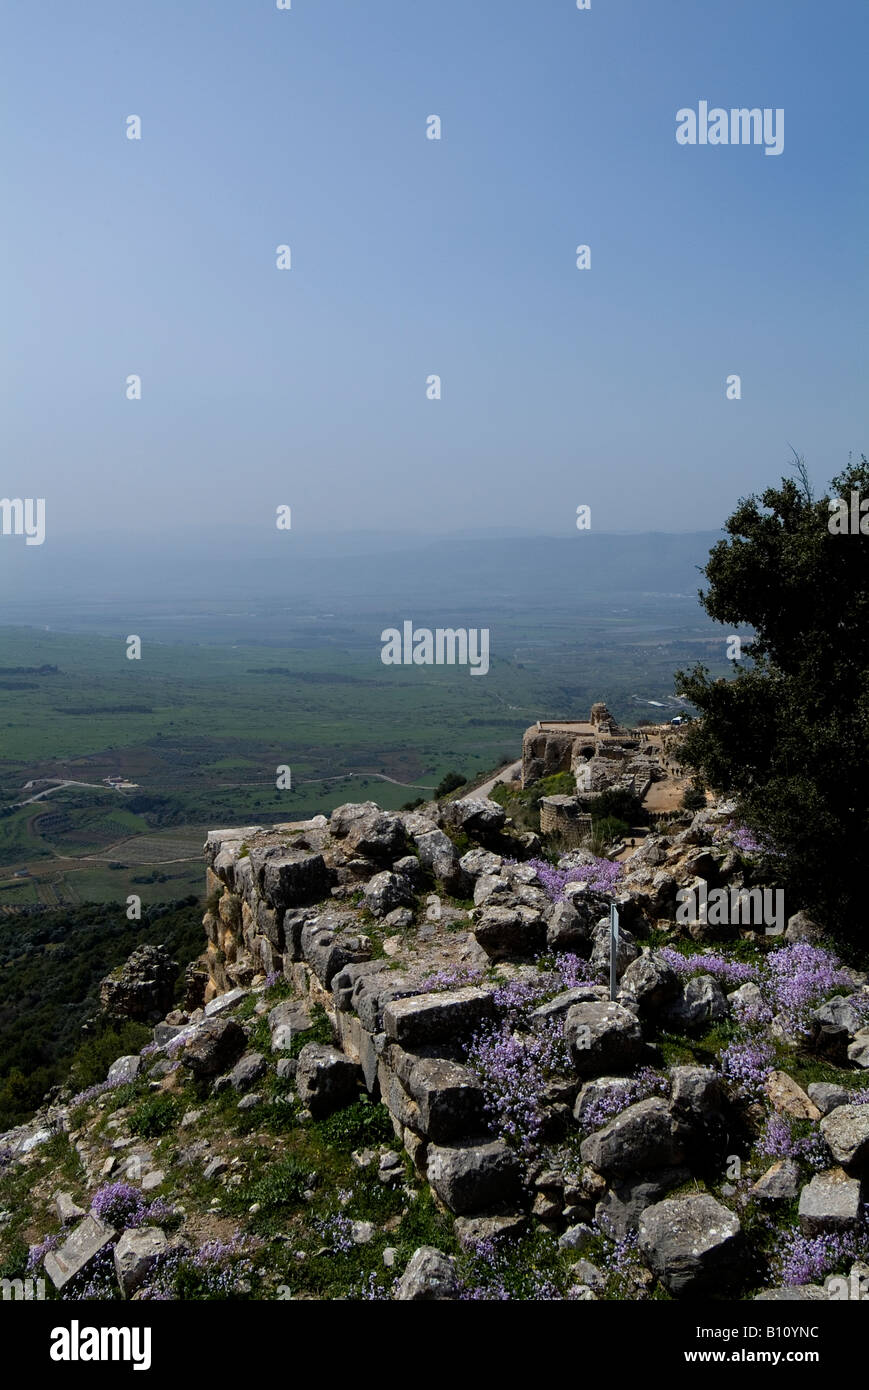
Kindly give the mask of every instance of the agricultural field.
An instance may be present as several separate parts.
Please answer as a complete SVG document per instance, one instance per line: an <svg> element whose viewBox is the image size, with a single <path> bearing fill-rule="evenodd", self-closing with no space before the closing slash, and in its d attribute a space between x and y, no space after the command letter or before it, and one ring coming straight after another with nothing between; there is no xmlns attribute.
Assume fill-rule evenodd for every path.
<svg viewBox="0 0 869 1390"><path fill-rule="evenodd" d="M145 630L141 660L127 660L125 634L60 632L21 626L0 629L0 910L122 900L131 892L150 902L201 891L203 838L210 827L299 819L330 810L345 801L371 798L390 809L429 795L445 773L454 769L472 779L519 756L523 730L538 717L582 717L596 699L605 699L617 717L631 723L675 706L672 671L699 659L724 671L723 644L684 596L654 596L624 607L575 603L570 611L530 605L525 614L494 605L487 677L473 679L465 667L383 666L379 636L392 614L329 614L329 622L266 613L210 617L208 642L201 642L202 614L182 625L155 618ZM105 783L110 776L134 785L117 789ZM418 607L417 622L430 621Z"/></svg>

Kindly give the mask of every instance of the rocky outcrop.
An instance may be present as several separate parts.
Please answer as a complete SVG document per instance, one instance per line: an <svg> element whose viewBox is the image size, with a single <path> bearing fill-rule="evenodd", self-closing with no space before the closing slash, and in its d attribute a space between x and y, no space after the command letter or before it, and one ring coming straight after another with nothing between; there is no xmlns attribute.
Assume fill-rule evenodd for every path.
<svg viewBox="0 0 869 1390"><path fill-rule="evenodd" d="M706 1036L715 1024L764 1017L765 993L752 981L726 994L721 982L744 979L743 965L700 954L689 964L668 946L694 936L673 921L677 887L738 879L738 862L719 837L727 809L707 808L675 835L650 836L621 879L618 998L609 999L609 903L612 896L575 881L553 902L548 866L522 859L540 847L513 834L500 806L473 796L399 815L364 802L297 825L215 831L207 838L206 956L187 977L191 1003L172 1009L177 968L161 948L141 948L107 983L106 1001L154 1021L154 1042L141 1054L116 1059L105 1084L153 1100L183 1092L188 1110L165 1148L105 1126L72 1138L90 1185L136 1172L143 1193L158 1192L171 1165L190 1166L231 1194L242 1180L225 1143L195 1134L202 1105L239 1118L281 1160L282 1106L311 1133L342 1134L344 1107L350 1124L386 1123L396 1138L352 1156L373 1180L412 1202L422 1181L464 1250L500 1248L524 1231L542 1230L575 1264L574 1298L614 1296L600 1241L636 1242L629 1296L716 1297L746 1287L752 1224L739 1220L747 1201L775 1221L797 1199L801 1237L851 1237L862 1229L864 1184L869 1173L869 1108L846 1086L823 1081L803 1089L789 1072L768 1062L749 1095ZM178 1254L157 1219L111 1227L60 1190L56 1209L64 1230L45 1266L59 1290L111 1253L117 1286L125 1297L141 1297L155 1271ZM857 1075L867 1026L865 978L840 971L844 992L815 1007L800 1046ZM397 1276L391 1296L411 1302L465 1297L455 1262L434 1246L421 1246ZM28 1162L70 1119L63 1107L0 1139L0 1161ZM728 1165L745 1161L768 1122L768 1152L798 1154L742 1170L745 1187L732 1186ZM292 1173L289 1186L301 1207L315 1201L317 1174ZM377 1225L367 1219L344 1221L340 1241L370 1243ZM560 869L592 873L593 857L581 849L560 860ZM397 1241L383 1252L386 1269L395 1261ZM810 1171L803 1127L812 1127ZM245 1198L244 1211L255 1218L259 1202Z"/></svg>
<svg viewBox="0 0 869 1390"><path fill-rule="evenodd" d="M105 978L100 985L100 1003L102 1012L110 1019L129 1019L145 1023L155 1023L170 1011L179 967L165 947L145 944L139 947L132 953L124 964Z"/></svg>

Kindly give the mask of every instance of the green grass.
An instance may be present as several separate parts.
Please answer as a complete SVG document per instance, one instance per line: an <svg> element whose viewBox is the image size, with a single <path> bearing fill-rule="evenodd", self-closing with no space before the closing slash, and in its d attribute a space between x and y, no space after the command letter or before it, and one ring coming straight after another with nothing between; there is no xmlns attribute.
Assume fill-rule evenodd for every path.
<svg viewBox="0 0 869 1390"><path fill-rule="evenodd" d="M367 619L340 617L341 646L327 646L308 622L281 615L284 643L264 653L228 637L223 643L148 640L147 660L128 663L118 637L11 627L0 631L7 666L58 666L57 672L28 677L35 690L0 689L1 807L24 795L22 784L32 777L65 777L96 786L69 787L0 820L0 865L48 870L73 902L104 896L105 880L57 872L57 854L78 857L143 829L182 832L188 827L266 823L327 812L342 801L370 798L393 810L431 789L457 765L472 780L518 755L522 731L534 718L585 715L594 699L605 698L619 718L648 712L630 702L640 680L652 696L670 695L673 668L688 657L708 655L704 642L686 640L692 626L677 616L666 643L631 640L629 623L590 604L578 631L576 613L502 615L497 632L499 650L485 683L459 679L448 668L384 670ZM117 793L99 784L113 773L128 777L139 789ZM286 761L293 769L293 789L275 789L275 768ZM534 792L566 789L556 778ZM10 901L29 901L13 883ZM30 825L40 815L47 821L44 832Z"/></svg>
<svg viewBox="0 0 869 1390"><path fill-rule="evenodd" d="M154 1138L163 1136L174 1128L182 1113L180 1104L176 1098L166 1094L160 1094L144 1100L130 1116L129 1127L132 1133L143 1138Z"/></svg>

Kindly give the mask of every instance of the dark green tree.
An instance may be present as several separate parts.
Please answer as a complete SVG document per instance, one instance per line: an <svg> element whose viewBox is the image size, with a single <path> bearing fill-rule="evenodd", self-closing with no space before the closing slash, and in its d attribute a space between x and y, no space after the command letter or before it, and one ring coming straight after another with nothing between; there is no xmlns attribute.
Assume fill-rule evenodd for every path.
<svg viewBox="0 0 869 1390"><path fill-rule="evenodd" d="M438 799L461 787L466 783L467 779L464 774L460 774L454 771L449 771L441 780L435 789L434 796Z"/></svg>
<svg viewBox="0 0 869 1390"><path fill-rule="evenodd" d="M831 930L843 936L865 935L865 870L869 829L869 509L859 512L860 501L869 503L869 463L864 456L832 481L830 496L814 499L803 460L797 460L796 478L782 478L781 486L741 501L724 528L728 536L713 547L703 572L710 586L699 599L712 618L732 628L748 626L754 631L731 680L712 679L704 666L675 673L676 684L703 716L684 733L683 756L712 787L736 798L738 818L779 853L771 859L790 912L805 906L821 916ZM859 524L845 532L836 499L843 499Z"/></svg>

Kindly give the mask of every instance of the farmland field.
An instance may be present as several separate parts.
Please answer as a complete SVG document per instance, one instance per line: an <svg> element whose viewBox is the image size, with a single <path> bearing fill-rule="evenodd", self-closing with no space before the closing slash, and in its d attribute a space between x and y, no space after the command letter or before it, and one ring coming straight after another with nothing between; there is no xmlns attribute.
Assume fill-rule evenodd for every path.
<svg viewBox="0 0 869 1390"><path fill-rule="evenodd" d="M170 599L88 601L69 609L55 596L6 604L15 624L0 628L0 912L19 906L123 900L130 892L154 902L201 891L203 835L212 827L305 818L349 800L374 799L388 809L428 796L448 770L474 778L519 756L523 730L537 718L584 717L593 701L605 699L615 715L628 723L676 708L672 671L700 660L724 674L724 641L688 590L704 547L695 541L675 552L665 579L676 591L655 593L643 587L660 564L660 543L641 540L643 571L633 588L611 589L609 574L626 566L613 541L575 578L569 551L538 545L497 553L459 546L454 564L438 558L437 573L422 574L419 565L356 582L362 560L331 571L329 592L191 603L180 613ZM385 666L380 659L381 632L410 611L419 625L485 626L490 631L490 670L480 679L461 666ZM475 565L487 590L472 608L457 602ZM141 635L141 659L127 659L128 634Z"/></svg>

